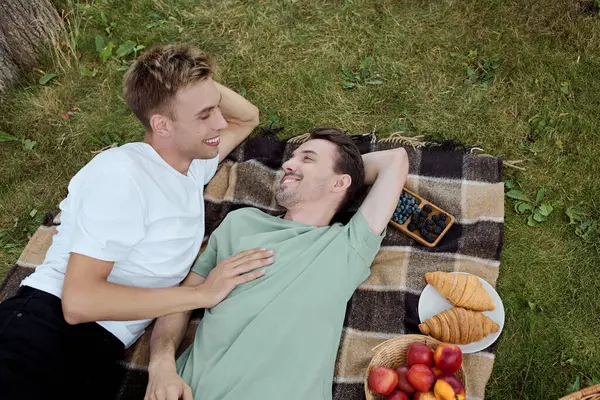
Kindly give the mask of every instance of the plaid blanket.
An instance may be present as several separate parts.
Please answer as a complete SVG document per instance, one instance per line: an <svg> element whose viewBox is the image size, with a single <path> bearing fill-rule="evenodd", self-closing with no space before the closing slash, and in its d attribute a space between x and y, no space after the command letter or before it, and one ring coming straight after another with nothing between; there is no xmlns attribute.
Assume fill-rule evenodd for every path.
<svg viewBox="0 0 600 400"><path fill-rule="evenodd" d="M494 287L498 276L503 241L504 199L501 175L501 161L495 158L472 155L465 151L447 150L431 147L414 149L408 146L410 165L407 187L456 216L456 222L436 248L424 247L390 226L372 266L371 275L356 291L348 304L334 375L333 396L335 400L364 399L364 375L374 347L383 341L407 333L419 333L417 307L420 293L426 284L424 277L425 272L438 270L470 272L482 277ZM242 207L256 207L267 213L276 214L282 211L276 203L273 195L276 173L282 162L302 141L302 136L284 142L272 135L260 135L247 140L222 163L215 176L205 189L207 238L230 211ZM59 216L47 220L33 236L0 289L0 301L14 294L21 280L42 262L60 220ZM137 343L127 350L126 360L122 364L126 376L118 399L142 399L146 388L151 326ZM464 356L464 362L468 380L467 393L471 399L482 399L493 368L495 349L493 345L484 351ZM403 144L393 140L377 140L373 134L353 135L362 153L397 147ZM193 313L180 353L190 344L201 316L201 310ZM360 205L358 201L342 219L348 217Z"/></svg>

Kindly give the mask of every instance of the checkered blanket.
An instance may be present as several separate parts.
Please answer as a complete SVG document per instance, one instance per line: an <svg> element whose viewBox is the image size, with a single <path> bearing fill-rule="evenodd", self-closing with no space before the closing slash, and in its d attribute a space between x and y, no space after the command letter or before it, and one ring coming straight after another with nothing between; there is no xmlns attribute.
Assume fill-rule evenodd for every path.
<svg viewBox="0 0 600 400"><path fill-rule="evenodd" d="M456 222L436 248L424 247L389 225L381 248L372 265L370 277L358 288L348 304L341 340L339 346L332 391L334 400L364 399L364 375L374 347L383 341L407 333L419 333L417 307L420 293L425 286L424 273L430 271L463 271L476 274L495 286L499 271L503 239L504 199L501 175L501 161L495 158L472 155L465 151L441 150L435 147L408 148L410 168L406 187L456 216ZM301 142L302 136L284 142L272 135L260 135L244 142L220 166L215 176L205 189L207 238L231 210L251 206L274 215L282 211L276 203L273 194L277 170L283 161ZM39 228L26 247L0 289L0 302L15 293L21 280L42 262L60 221L59 216ZM127 374L118 399L142 399L146 388L151 326L137 343L129 349L122 365ZM493 368L495 349L493 345L478 353L465 355L464 362L468 381L467 392L470 398L482 399ZM403 144L393 140L377 140L373 134L352 136L363 153L397 147ZM200 311L193 313L180 353L191 343L201 315ZM351 207L349 215L359 206L358 202Z"/></svg>

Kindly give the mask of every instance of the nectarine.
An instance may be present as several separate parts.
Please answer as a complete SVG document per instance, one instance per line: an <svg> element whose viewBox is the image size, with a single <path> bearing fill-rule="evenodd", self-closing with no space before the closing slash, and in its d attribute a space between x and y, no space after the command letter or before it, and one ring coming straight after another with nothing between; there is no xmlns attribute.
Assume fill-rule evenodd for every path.
<svg viewBox="0 0 600 400"><path fill-rule="evenodd" d="M386 397L386 400L410 400L410 397L405 393L399 390L394 390L390 395Z"/></svg>
<svg viewBox="0 0 600 400"><path fill-rule="evenodd" d="M405 365L402 366L396 369L396 372L398 376L398 381L397 385L398 389L399 389L408 394L411 394L415 392L414 388L410 385L407 379L407 374L409 370L409 367Z"/></svg>
<svg viewBox="0 0 600 400"><path fill-rule="evenodd" d="M370 370L368 377L368 386L373 392L385 395L389 394L396 388L398 380L398 376L396 372L392 369L388 367L382 366L375 366Z"/></svg>
<svg viewBox="0 0 600 400"><path fill-rule="evenodd" d="M435 381L435 376L430 367L426 365L420 364L416 364L411 367L407 375L407 379L410 385L416 390L422 392L428 392Z"/></svg>
<svg viewBox="0 0 600 400"><path fill-rule="evenodd" d="M466 395L464 386L456 376L452 375L446 375L438 379L439 380L447 382L452 388L454 392L458 399L461 395L463 400L465 396Z"/></svg>
<svg viewBox="0 0 600 400"><path fill-rule="evenodd" d="M433 368L432 366L432 371L434 374L436 379L437 379L445 375L445 373L440 369L436 366L434 366Z"/></svg>
<svg viewBox="0 0 600 400"><path fill-rule="evenodd" d="M437 400L433 392L418 392L414 394L413 400Z"/></svg>
<svg viewBox="0 0 600 400"><path fill-rule="evenodd" d="M457 346L443 343L437 346L435 350L433 358L436 366L446 373L451 374L457 371L460 367L462 363L462 358L463 358L461 349Z"/></svg>
<svg viewBox="0 0 600 400"><path fill-rule="evenodd" d="M432 367L434 363L433 352L426 344L419 342L415 342L410 345L407 352L407 364L411 367L416 364L422 364L427 366Z"/></svg>

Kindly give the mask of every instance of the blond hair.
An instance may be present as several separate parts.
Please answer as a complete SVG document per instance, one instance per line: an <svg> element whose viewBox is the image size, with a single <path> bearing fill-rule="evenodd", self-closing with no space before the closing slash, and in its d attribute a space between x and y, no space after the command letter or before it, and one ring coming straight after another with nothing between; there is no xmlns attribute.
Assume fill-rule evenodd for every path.
<svg viewBox="0 0 600 400"><path fill-rule="evenodd" d="M158 112L172 115L171 103L178 90L205 80L213 75L214 66L209 56L201 50L189 45L168 45L154 47L144 52L127 71L124 78L124 97L128 106L137 117L146 129L151 130L149 118L153 113Z"/></svg>

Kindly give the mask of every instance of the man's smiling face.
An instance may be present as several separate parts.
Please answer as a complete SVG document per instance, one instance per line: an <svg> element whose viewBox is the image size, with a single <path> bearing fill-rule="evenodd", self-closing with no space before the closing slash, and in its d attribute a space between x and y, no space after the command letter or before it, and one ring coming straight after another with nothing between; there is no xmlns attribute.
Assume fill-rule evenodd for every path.
<svg viewBox="0 0 600 400"><path fill-rule="evenodd" d="M324 199L331 194L331 189L335 184L338 175L334 171L334 163L338 155L336 145L326 140L315 139L308 141L301 145L283 165L276 191L276 197L278 204L288 209L304 202L317 202Z"/></svg>
<svg viewBox="0 0 600 400"><path fill-rule="evenodd" d="M172 122L174 133L174 144L179 151L191 159L209 159L218 155L220 139L220 132L227 127L227 122L221 113L219 106L221 99L221 95L212 79L206 79L198 84L179 90L173 102L172 106L174 117Z"/></svg>

